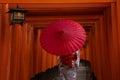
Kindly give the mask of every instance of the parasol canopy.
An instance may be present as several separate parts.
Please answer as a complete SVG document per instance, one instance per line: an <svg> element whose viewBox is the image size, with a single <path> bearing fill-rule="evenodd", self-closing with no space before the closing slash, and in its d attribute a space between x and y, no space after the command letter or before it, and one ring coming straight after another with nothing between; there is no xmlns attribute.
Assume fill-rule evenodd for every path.
<svg viewBox="0 0 120 80"><path fill-rule="evenodd" d="M83 27L78 23L72 20L58 20L56 21L51 23L44 28L42 32L40 37L40 41L42 48L44 48L48 53L59 56L71 54L76 51L80 49L84 44L86 39L86 33Z"/></svg>

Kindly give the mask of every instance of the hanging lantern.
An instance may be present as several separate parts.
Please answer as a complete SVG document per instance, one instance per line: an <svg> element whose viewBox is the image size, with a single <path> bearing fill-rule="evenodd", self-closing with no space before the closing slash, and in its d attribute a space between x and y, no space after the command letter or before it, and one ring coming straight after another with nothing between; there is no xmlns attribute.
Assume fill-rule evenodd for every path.
<svg viewBox="0 0 120 80"><path fill-rule="evenodd" d="M7 12L10 13L10 22L11 26L13 24L19 24L23 25L23 23L25 23L26 14L27 10L24 10L18 7L18 4L16 8L12 8Z"/></svg>

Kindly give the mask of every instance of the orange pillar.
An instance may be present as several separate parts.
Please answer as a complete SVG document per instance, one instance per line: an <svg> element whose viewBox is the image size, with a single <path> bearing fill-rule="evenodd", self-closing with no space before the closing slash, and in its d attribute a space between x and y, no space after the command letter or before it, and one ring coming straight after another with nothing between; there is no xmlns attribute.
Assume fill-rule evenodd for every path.
<svg viewBox="0 0 120 80"><path fill-rule="evenodd" d="M11 48L11 42L10 44L11 38L11 29L9 25L9 17L7 16L10 16L6 13L8 10L8 4L0 4L0 80L9 80L10 68L10 62Z"/></svg>
<svg viewBox="0 0 120 80"><path fill-rule="evenodd" d="M11 63L10 76L10 80L21 80L19 79L20 73L20 60L22 51L21 50L21 43L22 45L21 40L22 36L21 35L21 26L18 24L14 24L16 25L12 26L12 31L11 29L12 33L12 38L11 45L12 43L11 48Z"/></svg>
<svg viewBox="0 0 120 80"><path fill-rule="evenodd" d="M118 30L118 40L119 42L118 42L118 47L119 49L118 49L119 51L118 51L118 55L120 59L120 54L119 53L120 53L120 0L117 0L117 30ZM120 67L120 60L118 64L119 64L119 67ZM118 74L120 74L120 70ZM119 76L119 80L120 80L120 76ZM119 69L120 69L120 68Z"/></svg>
<svg viewBox="0 0 120 80"><path fill-rule="evenodd" d="M109 66L110 72L109 70L110 74L111 80L120 80L119 73L120 69L119 68L120 64L119 66L119 54L118 49L119 51L118 44L118 33L117 29L118 30L117 25L116 21L117 23L116 8L116 4L115 3L111 3L111 8L108 8L106 11L106 16L105 14L106 19L105 22L106 20L107 31L106 29L107 39L108 46L106 48L108 51L107 50L110 62L109 61ZM111 14L108 13L112 12L111 13Z"/></svg>
<svg viewBox="0 0 120 80"><path fill-rule="evenodd" d="M21 77L18 79L23 80L30 80L30 68L31 70L30 62L31 58L30 60L30 54L28 50L29 50L29 45L30 43L28 41L28 31L29 33L28 29L29 31L28 26L30 25L24 24L25 25L21 26L21 30L20 39L21 37L20 41L21 39L20 44L21 42L20 47L21 45L20 50L20 60L19 67L20 65L19 71L20 69L19 73L19 77ZM17 27L17 26L16 25L16 27Z"/></svg>

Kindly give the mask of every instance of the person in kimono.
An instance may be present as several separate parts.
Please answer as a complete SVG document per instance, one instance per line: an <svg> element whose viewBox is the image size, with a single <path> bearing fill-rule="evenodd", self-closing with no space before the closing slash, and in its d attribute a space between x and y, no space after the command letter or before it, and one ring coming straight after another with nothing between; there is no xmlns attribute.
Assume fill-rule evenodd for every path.
<svg viewBox="0 0 120 80"><path fill-rule="evenodd" d="M61 56L58 57L59 61L59 66L60 76L60 80L77 80L77 68L79 68L80 56L80 51L79 50L77 51L72 54Z"/></svg>

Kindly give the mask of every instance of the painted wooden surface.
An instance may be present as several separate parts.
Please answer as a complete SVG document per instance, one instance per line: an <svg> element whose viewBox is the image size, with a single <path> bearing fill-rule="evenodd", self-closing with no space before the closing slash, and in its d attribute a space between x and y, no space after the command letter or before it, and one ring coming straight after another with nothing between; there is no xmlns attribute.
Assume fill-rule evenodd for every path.
<svg viewBox="0 0 120 80"><path fill-rule="evenodd" d="M120 24L120 14L119 16L120 12L120 0L117 0L116 8L118 9L116 9L117 15L116 13L117 21L117 26L116 24L117 28L117 30L118 34L117 32L118 38L117 37L118 40L118 44L117 42L118 46L118 55L119 57L120 56L119 52L120 54L120 26L119 28ZM120 74L120 70L117 74L118 76ZM118 62L120 58L118 57ZM118 63L119 65L120 63L120 62ZM118 66L119 68L120 66L120 65Z"/></svg>
<svg viewBox="0 0 120 80"><path fill-rule="evenodd" d="M116 0L0 0L0 3L90 3L103 2L114 2Z"/></svg>
<svg viewBox="0 0 120 80"><path fill-rule="evenodd" d="M0 25L0 29L1 27L0 32L1 33L0 38L1 39L0 42L1 40L0 45L0 67L1 65L0 69L1 73L0 71L0 80L6 79L4 80L9 80L10 66L10 58L11 52L10 54L10 49L11 43L10 45L11 41L11 32L10 34L11 30L9 25L8 14L6 14L6 11L9 9L7 7L9 6L7 4L1 5L0 3L0 6L3 8L0 8L1 10L0 11L3 11L1 12L0 13L0 18L1 18L0 22L1 20Z"/></svg>
<svg viewBox="0 0 120 80"><path fill-rule="evenodd" d="M0 80L28 80L36 74L40 72L57 64L57 61L55 56L50 56L52 55L47 54L47 52L43 50L39 44L39 38L41 31L41 29L36 29L40 26L44 26L49 21L58 19L58 16L56 17L49 17L41 16L37 18L38 17L28 17L27 20L31 20L31 22L27 22L23 27L18 24L11 26L9 24L9 19L8 14L6 14L9 5L7 4L0 4ZM94 24L95 28L96 29L92 28L88 34L89 34L89 41L90 39L89 45L85 46L88 48L82 50L82 54L81 58L89 60L91 62L93 71L94 71L98 79L99 80L120 80L120 68L119 70L120 64L119 59L120 37L120 30L119 26L120 18L119 12L120 13L119 7L120 9L120 1L118 0L117 0L117 4L113 3L110 4L104 11L102 15L86 16L79 16L82 24ZM76 20L78 17L73 16L71 18L63 16L63 18L74 19ZM88 19L88 21L87 22L81 21L84 19ZM62 19L60 16L59 18ZM35 11L31 12L34 13L34 12ZM44 9L43 12L44 14ZM42 23L43 25L40 24Z"/></svg>

